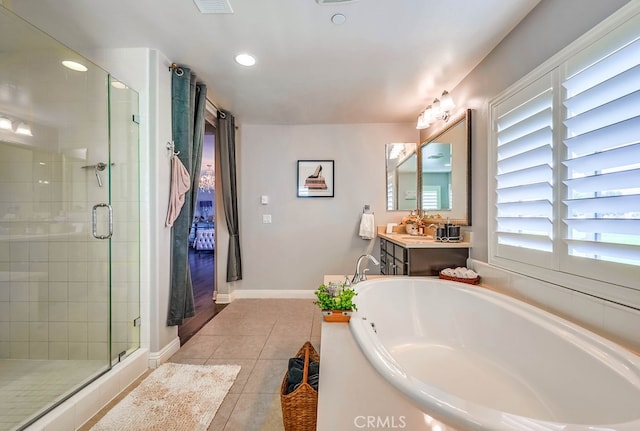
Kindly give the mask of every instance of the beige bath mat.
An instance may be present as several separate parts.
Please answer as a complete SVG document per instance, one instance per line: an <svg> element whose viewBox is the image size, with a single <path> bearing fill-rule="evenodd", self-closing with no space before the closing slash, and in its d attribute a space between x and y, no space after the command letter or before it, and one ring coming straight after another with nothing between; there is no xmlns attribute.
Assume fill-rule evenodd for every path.
<svg viewBox="0 0 640 431"><path fill-rule="evenodd" d="M240 365L197 365L166 363L155 370L90 429L94 431L167 431L206 431L209 425L240 370Z"/></svg>

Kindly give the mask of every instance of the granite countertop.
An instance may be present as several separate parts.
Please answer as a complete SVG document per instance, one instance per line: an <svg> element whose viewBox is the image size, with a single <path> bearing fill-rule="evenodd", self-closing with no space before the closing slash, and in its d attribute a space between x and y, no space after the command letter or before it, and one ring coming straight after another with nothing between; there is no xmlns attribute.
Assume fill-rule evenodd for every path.
<svg viewBox="0 0 640 431"><path fill-rule="evenodd" d="M471 242L465 240L457 242L443 242L435 241L433 237L427 236L411 235L404 233L393 233L389 234L381 232L378 232L378 236L405 248L471 248L472 246Z"/></svg>

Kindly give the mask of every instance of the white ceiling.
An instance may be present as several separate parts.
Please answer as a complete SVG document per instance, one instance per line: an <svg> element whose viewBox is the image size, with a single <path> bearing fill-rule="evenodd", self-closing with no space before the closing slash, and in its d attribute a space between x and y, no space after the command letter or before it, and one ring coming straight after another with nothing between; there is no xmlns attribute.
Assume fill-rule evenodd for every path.
<svg viewBox="0 0 640 431"><path fill-rule="evenodd" d="M231 111L239 123L276 124L414 122L421 110L443 91L454 88L540 0L360 0L341 5L318 5L315 0L230 0L234 14L201 14L192 0L112 0L106 3L89 0L0 0L2 4L75 50L84 53L106 48L147 47L158 49L171 61L190 67L208 87L209 98L218 106ZM257 59L257 64L249 69L237 65L232 58L241 51L252 53ZM345 14L346 22L341 25L333 25L330 19L335 12Z"/></svg>

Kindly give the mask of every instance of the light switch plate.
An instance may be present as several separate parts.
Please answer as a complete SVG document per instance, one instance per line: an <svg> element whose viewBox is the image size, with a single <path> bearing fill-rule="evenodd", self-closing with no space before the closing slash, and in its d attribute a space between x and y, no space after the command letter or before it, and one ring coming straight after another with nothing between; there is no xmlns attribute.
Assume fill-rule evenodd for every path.
<svg viewBox="0 0 640 431"><path fill-rule="evenodd" d="M263 224L267 224L272 223L272 218L271 214L263 214L262 217Z"/></svg>
<svg viewBox="0 0 640 431"><path fill-rule="evenodd" d="M269 197L266 195L262 195L261 198L261 204L265 205L269 203Z"/></svg>

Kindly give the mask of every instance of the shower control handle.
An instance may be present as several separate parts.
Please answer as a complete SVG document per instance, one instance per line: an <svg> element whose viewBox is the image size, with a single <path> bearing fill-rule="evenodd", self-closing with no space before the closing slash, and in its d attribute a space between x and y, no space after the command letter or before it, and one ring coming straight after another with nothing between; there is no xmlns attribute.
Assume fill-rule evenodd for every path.
<svg viewBox="0 0 640 431"><path fill-rule="evenodd" d="M95 238L100 239L108 239L112 237L113 233L113 214L112 207L108 204L104 203L100 203L92 206L92 233ZM107 208L109 217L108 218L108 235L99 235L97 231L97 208Z"/></svg>
<svg viewBox="0 0 640 431"><path fill-rule="evenodd" d="M83 169L88 169L92 168L95 169L95 174L99 188L103 186L103 183L100 175L99 172L104 171L108 165L107 164L103 162L99 162L99 163L92 165L87 165L80 167ZM111 167L112 166L116 163L111 163Z"/></svg>

